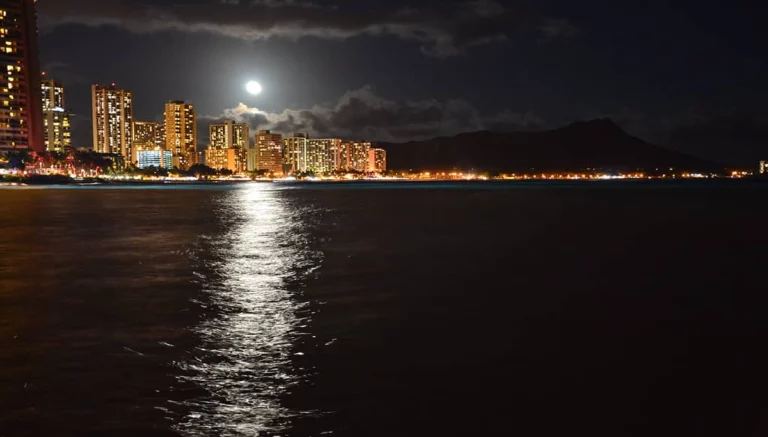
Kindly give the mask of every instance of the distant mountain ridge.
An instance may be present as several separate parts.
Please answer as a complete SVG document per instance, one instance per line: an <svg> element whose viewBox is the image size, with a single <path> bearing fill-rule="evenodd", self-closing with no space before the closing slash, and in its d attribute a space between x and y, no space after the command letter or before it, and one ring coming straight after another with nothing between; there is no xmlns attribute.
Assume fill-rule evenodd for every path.
<svg viewBox="0 0 768 437"><path fill-rule="evenodd" d="M689 171L713 171L723 169L720 165L648 143L638 138L630 136L609 119L598 119L589 121L573 123L562 128L546 131L504 133L485 131L464 133L451 137L441 137L428 140L402 143L386 143L379 145L386 150L388 168L395 170L450 170L454 169L492 171L574 171L590 168L608 169L645 170L672 168Z"/></svg>

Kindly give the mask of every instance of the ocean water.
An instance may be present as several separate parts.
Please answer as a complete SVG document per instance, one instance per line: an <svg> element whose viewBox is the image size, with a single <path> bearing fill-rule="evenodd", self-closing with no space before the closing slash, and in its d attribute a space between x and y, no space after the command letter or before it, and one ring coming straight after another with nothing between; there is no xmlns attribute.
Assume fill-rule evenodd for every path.
<svg viewBox="0 0 768 437"><path fill-rule="evenodd" d="M0 188L0 436L443 436L476 435L543 436L755 436L768 434L768 363L764 349L768 323L768 185L749 183L605 183L527 183L261 184L135 188Z"/></svg>

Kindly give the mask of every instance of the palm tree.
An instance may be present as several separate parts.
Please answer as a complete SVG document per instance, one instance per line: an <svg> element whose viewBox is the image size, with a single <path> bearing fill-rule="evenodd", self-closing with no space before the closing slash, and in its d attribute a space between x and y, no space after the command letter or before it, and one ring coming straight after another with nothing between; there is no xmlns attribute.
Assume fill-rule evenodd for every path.
<svg viewBox="0 0 768 437"><path fill-rule="evenodd" d="M194 164L189 168L188 173L195 175L198 179L216 175L217 171L214 169L205 165L199 164Z"/></svg>

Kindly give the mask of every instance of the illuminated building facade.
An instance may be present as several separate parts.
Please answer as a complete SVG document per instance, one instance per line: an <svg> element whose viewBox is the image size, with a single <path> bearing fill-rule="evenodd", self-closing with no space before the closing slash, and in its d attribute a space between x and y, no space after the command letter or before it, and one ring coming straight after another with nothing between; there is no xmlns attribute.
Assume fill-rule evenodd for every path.
<svg viewBox="0 0 768 437"><path fill-rule="evenodd" d="M230 120L219 124L211 124L209 128L210 142L209 147L222 149L229 148L235 148L244 149L248 148L250 136L249 127L247 124L236 123Z"/></svg>
<svg viewBox="0 0 768 437"><path fill-rule="evenodd" d="M166 144L165 149L173 153L174 165L181 169L187 169L191 166L199 162L197 148L196 120L194 106L191 104L180 101L168 101L165 106L165 134Z"/></svg>
<svg viewBox="0 0 768 437"><path fill-rule="evenodd" d="M50 110L44 111L43 130L45 135L44 140L45 149L48 151L54 151L61 152L71 147L71 116L70 111L60 108L55 108Z"/></svg>
<svg viewBox="0 0 768 437"><path fill-rule="evenodd" d="M284 162L283 155L283 142L281 134L272 133L268 130L263 130L256 133L255 138L255 146L253 150L249 152L251 159L249 160L254 166L248 170L264 170L272 174L283 174L284 171L283 166Z"/></svg>
<svg viewBox="0 0 768 437"><path fill-rule="evenodd" d="M43 131L43 118L41 97L41 76L38 57L38 42L35 5L35 0L0 0L0 149L24 148L40 152L45 150Z"/></svg>
<svg viewBox="0 0 768 437"><path fill-rule="evenodd" d="M205 151L205 165L218 170L226 169L236 173L241 172L246 170L246 150L233 148L224 149L210 148Z"/></svg>
<svg viewBox="0 0 768 437"><path fill-rule="evenodd" d="M133 157L132 148L132 135L133 113L132 95L130 91L117 89L114 83L108 86L92 85L92 108L93 142L94 151L98 153L120 154L126 162L131 162Z"/></svg>
<svg viewBox="0 0 768 437"><path fill-rule="evenodd" d="M137 150L137 162L136 166L141 169L150 167L163 168L170 170L173 168L173 156L172 152L164 150Z"/></svg>
<svg viewBox="0 0 768 437"><path fill-rule="evenodd" d="M132 138L133 142L132 151L133 154L131 162L138 162L138 152L143 151L160 151L165 150L159 144L159 139L160 133L159 124L155 122L141 121L134 121L132 124Z"/></svg>
<svg viewBox="0 0 768 437"><path fill-rule="evenodd" d="M71 146L71 112L65 109L65 96L64 89L61 83L57 81L49 79L43 79L41 84L42 96L43 129L45 150L50 151L63 151Z"/></svg>
<svg viewBox="0 0 768 437"><path fill-rule="evenodd" d="M327 173L336 169L338 161L338 154L341 143L341 139L308 139L306 148L304 161L306 165L306 171L310 171L318 174Z"/></svg>
<svg viewBox="0 0 768 437"><path fill-rule="evenodd" d="M283 143L283 152L284 172L288 174L302 172L306 171L306 151L308 140L308 136L305 134L297 133L292 136L284 138Z"/></svg>
<svg viewBox="0 0 768 437"><path fill-rule="evenodd" d="M283 155L285 164L286 172L293 173L312 172L318 174L330 172L341 168L341 154L343 143L341 139L336 138L318 139L310 138L305 134L298 134L284 139Z"/></svg>
<svg viewBox="0 0 768 437"><path fill-rule="evenodd" d="M246 150L246 170L249 172L255 171L256 169L257 152L255 148L251 147Z"/></svg>
<svg viewBox="0 0 768 437"><path fill-rule="evenodd" d="M43 111L49 110L55 108L66 108L66 103L64 89L63 85L58 81L51 79L43 79L41 83L42 101L42 107Z"/></svg>
<svg viewBox="0 0 768 437"><path fill-rule="evenodd" d="M340 152L339 153L339 169L344 170L349 170L361 172L368 172L371 144L370 142L350 141L346 142L342 143Z"/></svg>
<svg viewBox="0 0 768 437"><path fill-rule="evenodd" d="M386 152L384 149L376 148L371 148L369 151L369 157L368 172L383 173L386 171Z"/></svg>
<svg viewBox="0 0 768 437"><path fill-rule="evenodd" d="M161 149L165 149L166 145L166 142L165 127L164 123L160 123L159 125L158 123L158 133L156 143L158 148Z"/></svg>
<svg viewBox="0 0 768 437"><path fill-rule="evenodd" d="M342 161L342 153L344 149L344 142L340 139L329 139L330 143L329 148L331 163L331 170L343 170Z"/></svg>
<svg viewBox="0 0 768 437"><path fill-rule="evenodd" d="M219 124L211 124L209 128L209 133L210 143L205 153L205 161L207 166L217 169L225 169L230 170L236 173L247 170L247 151L250 141L249 126L246 124L240 124L230 120Z"/></svg>

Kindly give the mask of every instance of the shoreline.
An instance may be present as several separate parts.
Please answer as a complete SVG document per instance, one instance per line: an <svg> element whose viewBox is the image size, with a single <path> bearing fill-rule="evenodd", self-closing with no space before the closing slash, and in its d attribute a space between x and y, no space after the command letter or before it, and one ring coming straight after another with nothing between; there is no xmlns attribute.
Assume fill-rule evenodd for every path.
<svg viewBox="0 0 768 437"><path fill-rule="evenodd" d="M130 188L176 186L232 186L246 184L274 184L281 187L299 186L364 185L378 185L382 184L397 185L421 184L484 185L555 186L626 185L638 186L660 184L671 186L692 184L705 185L752 184L768 184L768 178L754 177L744 178L706 178L600 179L479 179L468 180L464 179L366 179L344 180L191 180L154 181L132 180L102 180L102 179L79 181L71 179L65 181L61 179L53 180L45 179L10 181L0 181L0 188L33 188L38 187L85 188L89 187L98 188Z"/></svg>

